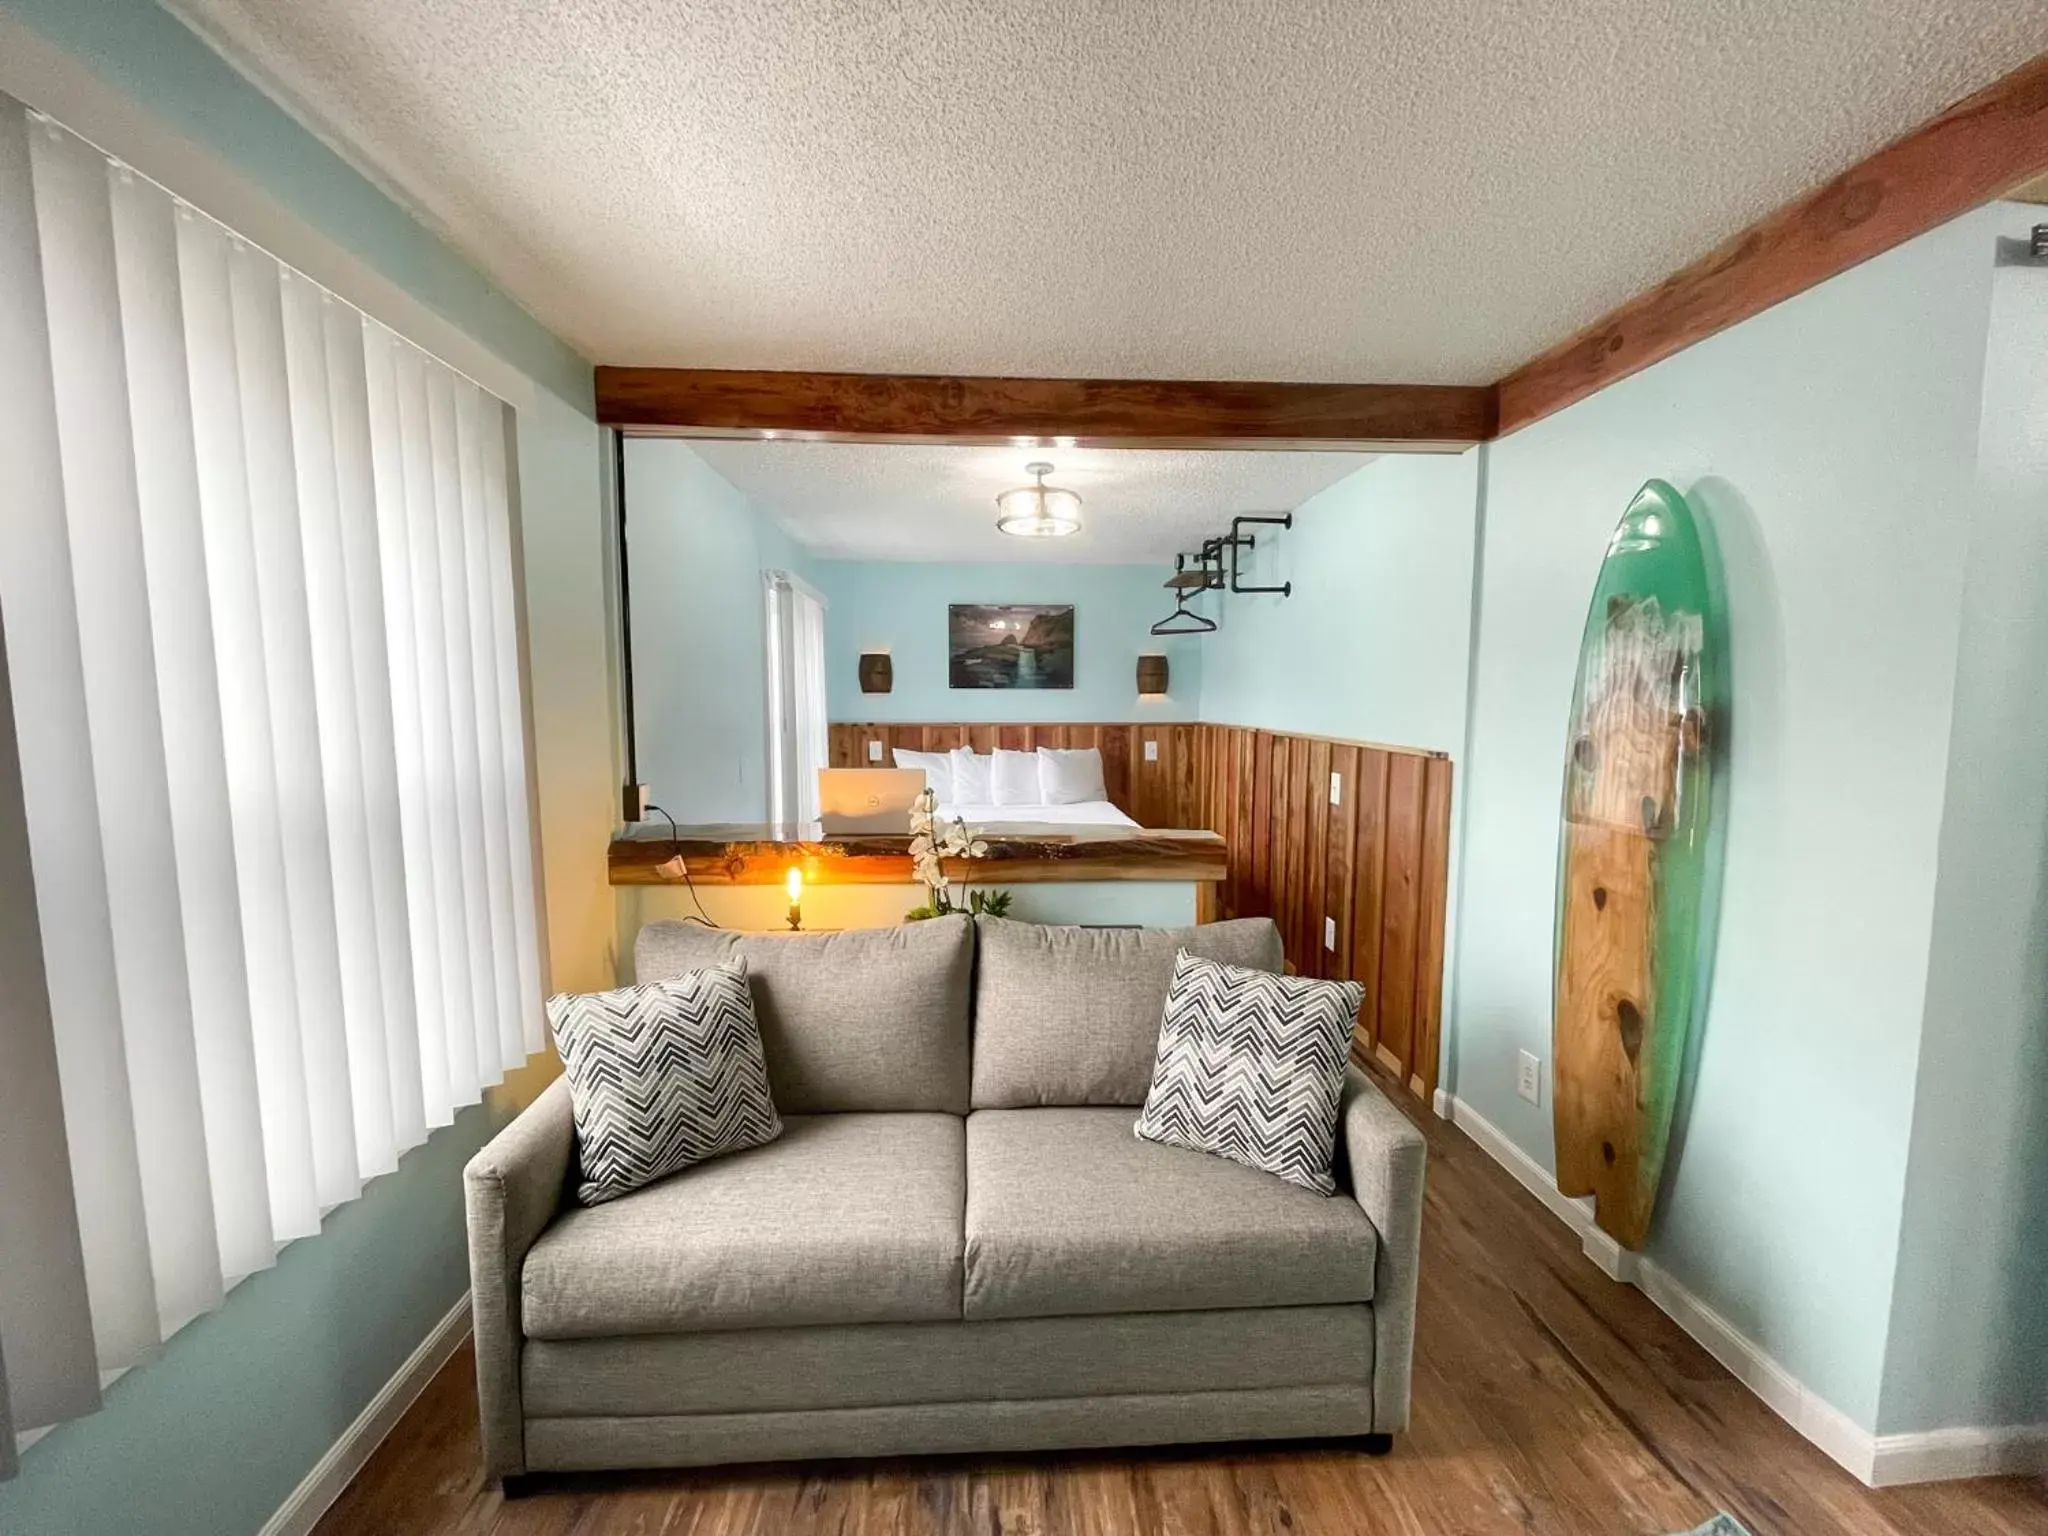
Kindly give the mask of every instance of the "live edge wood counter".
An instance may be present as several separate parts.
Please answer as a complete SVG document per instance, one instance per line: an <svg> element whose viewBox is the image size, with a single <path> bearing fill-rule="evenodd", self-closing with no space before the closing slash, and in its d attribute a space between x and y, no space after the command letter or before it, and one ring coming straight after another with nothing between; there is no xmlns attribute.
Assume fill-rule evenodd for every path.
<svg viewBox="0 0 2048 1536"><path fill-rule="evenodd" d="M609 849L609 880L615 886L684 884L719 885L781 885L792 865L801 869L807 884L913 884L908 834L819 837L779 836L770 826L643 827L614 837ZM1220 882L1229 873L1226 841L1213 832L1111 829L983 833L989 854L974 860L946 860L949 875L980 885L1099 881Z"/></svg>

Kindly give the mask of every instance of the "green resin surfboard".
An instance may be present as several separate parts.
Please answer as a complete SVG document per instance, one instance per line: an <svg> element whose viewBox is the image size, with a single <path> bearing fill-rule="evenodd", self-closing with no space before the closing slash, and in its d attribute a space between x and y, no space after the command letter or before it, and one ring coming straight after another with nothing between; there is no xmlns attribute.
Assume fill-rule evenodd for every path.
<svg viewBox="0 0 2048 1536"><path fill-rule="evenodd" d="M1690 1035L1706 1005L1719 877L1718 751L1726 714L1725 618L1716 563L1686 500L1669 485L1652 479L1632 500L1610 540L1589 607L1571 708L1564 775L1555 950L1553 1105L1558 1187L1565 1195L1594 1197L1598 1225L1628 1248L1641 1247L1651 1224Z"/></svg>

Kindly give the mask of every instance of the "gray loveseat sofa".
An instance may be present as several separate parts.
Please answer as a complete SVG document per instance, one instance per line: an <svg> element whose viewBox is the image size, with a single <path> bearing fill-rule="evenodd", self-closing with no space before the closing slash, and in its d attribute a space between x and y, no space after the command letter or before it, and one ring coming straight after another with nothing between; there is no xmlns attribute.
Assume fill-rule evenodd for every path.
<svg viewBox="0 0 2048 1536"><path fill-rule="evenodd" d="M558 1080L470 1163L465 1175L483 1456L492 1477L535 1471L1291 1437L1364 1437L1376 1451L1406 1425L1424 1168L1423 1138L1354 1066L1343 1093L1333 1199L1219 1158L1135 1139L1175 950L1279 970L1280 940L1263 918L1178 930L1098 930L958 918L819 936L743 935L661 923L642 930L635 957L643 981L743 953L748 962L782 1137L589 1209L568 1198L576 1150L567 1084Z"/></svg>

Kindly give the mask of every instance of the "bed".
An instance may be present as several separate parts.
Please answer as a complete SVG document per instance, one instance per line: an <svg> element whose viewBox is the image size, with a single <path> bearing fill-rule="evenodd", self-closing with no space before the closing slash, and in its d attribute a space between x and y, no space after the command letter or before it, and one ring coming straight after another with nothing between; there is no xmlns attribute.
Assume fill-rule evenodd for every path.
<svg viewBox="0 0 2048 1536"><path fill-rule="evenodd" d="M1065 831L1080 828L1136 829L1141 825L1107 800L1055 805L994 805L990 804L940 805L939 812L946 820L961 819L977 834L985 836L992 831L1009 832L1019 828L1040 829L1051 827Z"/></svg>

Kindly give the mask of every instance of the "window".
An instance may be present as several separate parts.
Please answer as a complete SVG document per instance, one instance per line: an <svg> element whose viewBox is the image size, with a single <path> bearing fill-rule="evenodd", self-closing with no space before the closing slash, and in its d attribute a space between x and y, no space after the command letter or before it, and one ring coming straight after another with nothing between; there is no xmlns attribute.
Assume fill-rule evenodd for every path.
<svg viewBox="0 0 2048 1536"><path fill-rule="evenodd" d="M542 1044L541 971L513 573L511 414L502 401L44 116L0 95L0 457L10 484L0 528L0 598L26 834L94 1350L102 1372L133 1364L255 1270ZM17 1429L50 1421L31 1396L38 1329L0 1302Z"/></svg>
<svg viewBox="0 0 2048 1536"><path fill-rule="evenodd" d="M827 709L825 693L824 600L814 589L785 571L764 572L767 592L767 657L770 751L769 774L769 821L779 824L807 824L819 818L817 769L828 766Z"/></svg>

